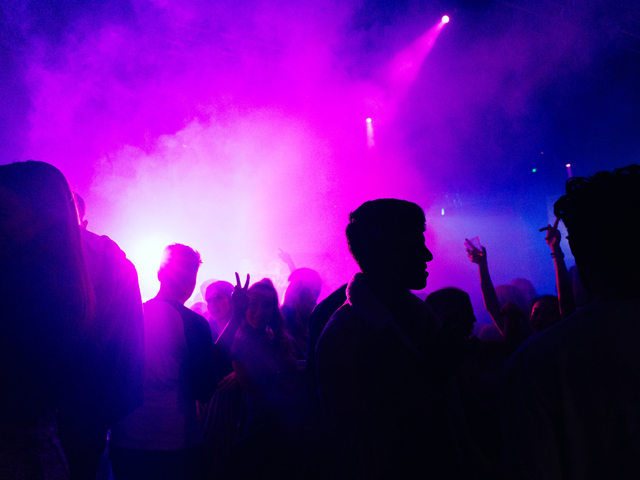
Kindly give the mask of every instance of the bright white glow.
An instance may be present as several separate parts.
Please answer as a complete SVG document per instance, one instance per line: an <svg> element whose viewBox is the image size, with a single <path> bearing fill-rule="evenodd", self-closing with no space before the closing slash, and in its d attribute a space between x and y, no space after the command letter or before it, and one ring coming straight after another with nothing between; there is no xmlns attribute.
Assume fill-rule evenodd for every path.
<svg viewBox="0 0 640 480"><path fill-rule="evenodd" d="M371 120L371 118L367 118L366 128L367 140L367 144L369 148L371 148L375 146L374 134L373 127Z"/></svg>
<svg viewBox="0 0 640 480"><path fill-rule="evenodd" d="M571 167L571 164L568 163L567 165L566 163L566 167L569 168Z"/></svg>
<svg viewBox="0 0 640 480"><path fill-rule="evenodd" d="M450 19L448 15L444 15L442 18L442 23L449 23Z"/></svg>
<svg viewBox="0 0 640 480"><path fill-rule="evenodd" d="M441 215L445 215L445 212L443 207L441 210Z"/></svg>
<svg viewBox="0 0 640 480"><path fill-rule="evenodd" d="M159 268L164 248L172 243L165 235L155 235L144 238L134 239L130 242L125 241L120 245L124 248L127 245L127 256L134 264L138 272L140 286L143 299L144 301L154 296L159 287L159 283L157 279L157 272Z"/></svg>

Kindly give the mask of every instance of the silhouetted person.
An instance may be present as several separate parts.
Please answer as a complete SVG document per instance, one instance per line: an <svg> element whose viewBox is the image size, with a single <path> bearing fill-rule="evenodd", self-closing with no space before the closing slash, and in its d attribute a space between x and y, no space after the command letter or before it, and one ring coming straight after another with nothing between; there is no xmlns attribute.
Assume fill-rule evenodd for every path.
<svg viewBox="0 0 640 480"><path fill-rule="evenodd" d="M43 478L46 471L47 478L61 479L68 478L66 463L59 447L56 416L59 409L70 415L64 403L77 391L75 382L86 359L86 337L91 335L91 328L95 321L95 301L83 253L80 229L72 195L65 177L54 166L41 162L29 161L0 166L0 444L0 478Z"/></svg>
<svg viewBox="0 0 640 480"><path fill-rule="evenodd" d="M461 458L440 389L451 373L435 351L440 351L435 345L436 323L429 307L408 290L425 288L427 275L426 266L433 257L424 243L425 218L422 209L414 203L393 199L380 199L365 203L350 214L346 234L350 250L363 273L356 274L347 287L347 302L334 314L322 333L317 346L318 381L321 402L331 428L331 442L335 456L333 474L337 478L423 478L431 475L437 478L463 478Z"/></svg>
<svg viewBox="0 0 640 480"><path fill-rule="evenodd" d="M174 244L165 249L158 275L160 289L156 297L144 304L145 340L145 372L143 405L112 428L110 443L110 455L115 479L202 479L204 475L204 448L196 414L196 400L206 403L211 397L222 375L218 367L221 360L227 357L231 342L222 345L221 339L228 340L224 334L234 335L239 322L230 322L230 328L221 335L214 350L209 325L203 317L183 306L194 291L197 273L201 261L198 253L186 245ZM239 289L239 300L245 303L246 293Z"/></svg>
<svg viewBox="0 0 640 480"><path fill-rule="evenodd" d="M236 434L242 402L242 391L237 381L230 359L221 367L224 376L203 413L204 424L203 431L206 451L207 479L225 480L231 477L231 464L230 460L231 448L236 439ZM232 319L234 313L232 299L234 287L231 283L224 281L212 281L205 289L206 308L208 309L209 321L214 341Z"/></svg>
<svg viewBox="0 0 640 480"><path fill-rule="evenodd" d="M514 354L506 368L503 389L503 440L502 463L508 474L517 479L640 479L640 298L640 258L636 253L640 235L640 166L633 165L610 172L600 172L589 178L572 178L567 181L566 194L555 203L555 214L566 224L571 249L583 282L594 298L594 302L563 321L533 337Z"/></svg>
<svg viewBox="0 0 640 480"><path fill-rule="evenodd" d="M100 236L88 231L85 223L80 231L87 268L95 296L95 320L86 357L77 380L76 393L67 399L67 414L61 411L60 422L61 441L70 466L72 479L94 479L105 444L108 430L142 404L143 398L144 356L144 326L141 297L136 269L115 242L106 236Z"/></svg>
<svg viewBox="0 0 640 480"><path fill-rule="evenodd" d="M285 292L283 303L281 310L285 323L285 327L293 339L296 358L302 360L306 359L309 336L309 322L311 314L316 305L322 286L322 281L319 274L315 270L308 268L298 268L293 271L289 277L289 284Z"/></svg>
<svg viewBox="0 0 640 480"><path fill-rule="evenodd" d="M244 393L244 417L240 427L239 442L234 449L234 469L233 478L244 479L263 478L291 478L292 446L290 442L292 406L296 362L292 352L291 339L287 334L278 304L277 293L271 281L265 278L254 284L248 290L250 300L242 327L236 338L231 355L235 376Z"/></svg>
<svg viewBox="0 0 640 480"><path fill-rule="evenodd" d="M315 354L317 343L320 335L333 314L345 303L347 284L344 284L328 296L314 308L309 321L309 337L308 352L304 375L306 390L305 394L306 404L306 421L305 426L306 430L305 447L307 451L307 468L309 480L316 478L325 478L326 454L323 450L328 432L318 393L317 366Z"/></svg>

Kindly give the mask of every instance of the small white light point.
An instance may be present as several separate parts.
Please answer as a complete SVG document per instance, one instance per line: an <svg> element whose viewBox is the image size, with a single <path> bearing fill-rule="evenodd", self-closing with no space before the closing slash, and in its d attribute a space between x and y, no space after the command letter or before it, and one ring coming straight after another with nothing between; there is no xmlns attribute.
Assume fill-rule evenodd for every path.
<svg viewBox="0 0 640 480"><path fill-rule="evenodd" d="M443 207L441 210L441 215L445 216L443 215L445 215L445 211Z"/></svg>
<svg viewBox="0 0 640 480"><path fill-rule="evenodd" d="M367 118L366 121L366 122L370 124L371 122L372 124L372 120L371 118Z"/></svg>
<svg viewBox="0 0 640 480"><path fill-rule="evenodd" d="M450 19L450 17L448 15L444 15L441 20L443 24L449 23Z"/></svg>

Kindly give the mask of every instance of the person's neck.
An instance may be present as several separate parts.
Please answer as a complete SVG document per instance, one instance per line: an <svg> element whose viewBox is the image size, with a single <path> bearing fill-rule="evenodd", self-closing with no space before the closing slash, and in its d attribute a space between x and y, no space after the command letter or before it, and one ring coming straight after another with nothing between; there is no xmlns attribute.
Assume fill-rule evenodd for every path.
<svg viewBox="0 0 640 480"><path fill-rule="evenodd" d="M155 298L161 300L167 300L179 302L179 303L184 305L186 301L182 296L173 291L169 289L165 288L161 285L160 289L158 293Z"/></svg>
<svg viewBox="0 0 640 480"><path fill-rule="evenodd" d="M398 286L397 282L390 281L388 276L378 275L363 272L362 277L365 283L375 298L388 307L393 308L400 300L407 291L407 289Z"/></svg>

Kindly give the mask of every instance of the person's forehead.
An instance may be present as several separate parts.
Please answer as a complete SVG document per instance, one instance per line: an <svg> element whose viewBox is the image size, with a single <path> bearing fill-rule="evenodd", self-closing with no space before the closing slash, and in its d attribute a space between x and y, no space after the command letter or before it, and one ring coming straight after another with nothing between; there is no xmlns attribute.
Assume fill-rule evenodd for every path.
<svg viewBox="0 0 640 480"><path fill-rule="evenodd" d="M215 300L219 300L227 297L226 295L219 291L214 291L207 295L206 300L207 302Z"/></svg>

